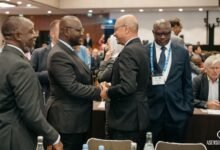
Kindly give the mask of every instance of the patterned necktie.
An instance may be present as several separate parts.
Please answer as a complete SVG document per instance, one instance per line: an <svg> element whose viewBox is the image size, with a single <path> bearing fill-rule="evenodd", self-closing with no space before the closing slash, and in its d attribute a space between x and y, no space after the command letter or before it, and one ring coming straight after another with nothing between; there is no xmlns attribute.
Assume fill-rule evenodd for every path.
<svg viewBox="0 0 220 150"><path fill-rule="evenodd" d="M161 70L162 71L163 71L165 63L165 59L166 59L165 53L166 47L162 46L164 47L161 47L161 52L158 64Z"/></svg>

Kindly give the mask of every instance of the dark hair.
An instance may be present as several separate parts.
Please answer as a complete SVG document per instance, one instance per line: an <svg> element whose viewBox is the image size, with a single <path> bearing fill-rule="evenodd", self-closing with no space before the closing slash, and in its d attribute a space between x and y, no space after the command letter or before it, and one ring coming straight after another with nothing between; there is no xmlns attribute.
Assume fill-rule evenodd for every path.
<svg viewBox="0 0 220 150"><path fill-rule="evenodd" d="M170 21L171 27L179 26L182 27L182 25L179 18L176 18L168 20Z"/></svg>

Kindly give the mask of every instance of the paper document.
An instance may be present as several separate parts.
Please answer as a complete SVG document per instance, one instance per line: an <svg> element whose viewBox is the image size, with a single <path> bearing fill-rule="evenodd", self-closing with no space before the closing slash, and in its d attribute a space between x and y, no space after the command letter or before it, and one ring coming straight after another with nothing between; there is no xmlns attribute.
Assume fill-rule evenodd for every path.
<svg viewBox="0 0 220 150"><path fill-rule="evenodd" d="M105 109L105 101L101 101L98 106L99 109Z"/></svg>
<svg viewBox="0 0 220 150"><path fill-rule="evenodd" d="M217 110L207 109L208 114L220 115L220 110Z"/></svg>

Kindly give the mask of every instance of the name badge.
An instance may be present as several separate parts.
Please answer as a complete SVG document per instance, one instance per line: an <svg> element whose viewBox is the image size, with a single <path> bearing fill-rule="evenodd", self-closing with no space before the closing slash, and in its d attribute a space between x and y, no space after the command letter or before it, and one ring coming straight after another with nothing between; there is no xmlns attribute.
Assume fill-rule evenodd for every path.
<svg viewBox="0 0 220 150"><path fill-rule="evenodd" d="M152 76L152 85L164 85L165 83L164 77L162 76Z"/></svg>

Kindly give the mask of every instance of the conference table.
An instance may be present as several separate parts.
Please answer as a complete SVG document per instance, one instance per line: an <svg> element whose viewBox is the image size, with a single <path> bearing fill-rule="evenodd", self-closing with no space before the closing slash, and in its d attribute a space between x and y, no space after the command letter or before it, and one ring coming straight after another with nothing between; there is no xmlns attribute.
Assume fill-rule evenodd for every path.
<svg viewBox="0 0 220 150"><path fill-rule="evenodd" d="M201 143L205 144L208 150L220 150L220 114L214 113L211 114L205 110L195 108L194 111L193 116L190 118L185 138L185 142L190 143ZM92 125L90 133L90 136L97 138L105 138L105 111L104 102L100 102L94 101L93 104L93 112Z"/></svg>

